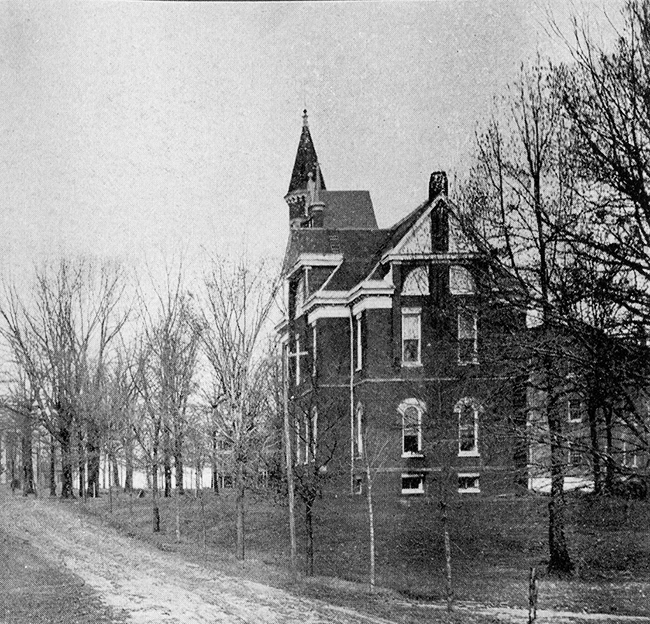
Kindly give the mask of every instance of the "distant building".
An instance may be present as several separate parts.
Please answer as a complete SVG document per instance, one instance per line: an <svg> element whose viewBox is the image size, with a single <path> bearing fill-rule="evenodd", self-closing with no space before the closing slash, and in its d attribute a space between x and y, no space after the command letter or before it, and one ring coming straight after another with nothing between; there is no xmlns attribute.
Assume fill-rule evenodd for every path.
<svg viewBox="0 0 650 624"><path fill-rule="evenodd" d="M487 301L480 293L487 269L485 257L467 241L448 195L448 180L444 171L431 174L424 201L395 225L385 229L378 228L370 195L367 191L334 191L326 188L305 112L301 136L286 200L289 207L289 239L284 261L286 316L279 329L287 360L290 410L296 426L294 452L298 465L318 460L318 453L332 453L332 487L361 494L365 485L364 460L369 453L382 453L376 487L387 496L436 495L441 487L463 496L507 493L527 486L527 454L524 438L516 433L525 429L525 394L512 385L512 391L504 392L504 373L489 354L501 344L505 332L525 328L525 319L503 304Z"/></svg>

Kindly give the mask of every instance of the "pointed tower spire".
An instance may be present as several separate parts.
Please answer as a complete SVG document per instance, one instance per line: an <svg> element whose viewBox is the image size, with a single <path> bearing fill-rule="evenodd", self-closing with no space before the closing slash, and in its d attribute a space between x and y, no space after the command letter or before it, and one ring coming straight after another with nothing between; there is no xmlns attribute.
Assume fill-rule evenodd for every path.
<svg viewBox="0 0 650 624"><path fill-rule="evenodd" d="M322 173L318 164L318 159L309 129L307 110L303 110L303 124L295 161L287 194L285 200L289 206L290 216L290 226L294 228L299 227L308 216L307 209L310 202L314 187L324 190L326 189Z"/></svg>
<svg viewBox="0 0 650 624"><path fill-rule="evenodd" d="M311 172L315 180L316 178L317 163L318 159L309 128L307 109L303 110L303 124L294 166L288 191L289 194L295 191L307 189L308 175ZM321 172L318 181L321 189L326 190L325 184Z"/></svg>

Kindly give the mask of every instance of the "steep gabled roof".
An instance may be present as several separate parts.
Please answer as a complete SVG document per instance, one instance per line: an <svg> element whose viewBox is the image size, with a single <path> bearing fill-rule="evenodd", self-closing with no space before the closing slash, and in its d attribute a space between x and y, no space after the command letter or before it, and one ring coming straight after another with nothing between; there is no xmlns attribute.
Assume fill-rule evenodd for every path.
<svg viewBox="0 0 650 624"><path fill-rule="evenodd" d="M307 118L307 111L305 110L303 116L303 125L289 187L288 194L298 190L306 190L310 172L314 179L316 179L317 164L318 160L316 152L309 129ZM320 188L324 190L326 187L322 173L319 169L320 181Z"/></svg>
<svg viewBox="0 0 650 624"><path fill-rule="evenodd" d="M340 255L343 259L335 274L326 286L326 290L348 290L365 277L374 264L377 255L383 247L389 234L389 230L369 229L346 230L326 229L295 229L290 231L290 237L283 267L283 274L287 274L303 254Z"/></svg>
<svg viewBox="0 0 650 624"><path fill-rule="evenodd" d="M319 191L319 198L325 205L323 212L323 227L327 229L377 229L377 223L369 191Z"/></svg>
<svg viewBox="0 0 650 624"><path fill-rule="evenodd" d="M389 230L374 229L376 230L340 230L336 232L338 236L340 250L343 256L343 262L325 286L325 290L350 290L368 276L376 261L378 255L384 247L389 236Z"/></svg>

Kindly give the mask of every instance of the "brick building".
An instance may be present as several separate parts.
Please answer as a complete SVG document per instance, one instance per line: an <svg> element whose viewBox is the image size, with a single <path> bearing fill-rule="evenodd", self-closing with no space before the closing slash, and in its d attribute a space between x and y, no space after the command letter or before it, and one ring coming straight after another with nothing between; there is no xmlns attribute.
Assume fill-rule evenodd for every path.
<svg viewBox="0 0 650 624"><path fill-rule="evenodd" d="M287 360L290 410L296 426L295 453L297 466L326 461L332 487L344 492L363 492L365 459L373 459L378 469L375 489L389 496L437 495L441 487L460 496L511 492L526 482L526 449L514 434L525 415L525 392L503 391L508 381L490 353L503 347L505 336L526 323L503 304L490 303L481 293L487 267L483 256L467 241L448 195L447 174L435 171L423 193L425 200L391 228L378 228L370 195L367 191L329 191L319 166L305 111L302 130L287 196L291 229L283 266L287 315L279 329Z"/></svg>

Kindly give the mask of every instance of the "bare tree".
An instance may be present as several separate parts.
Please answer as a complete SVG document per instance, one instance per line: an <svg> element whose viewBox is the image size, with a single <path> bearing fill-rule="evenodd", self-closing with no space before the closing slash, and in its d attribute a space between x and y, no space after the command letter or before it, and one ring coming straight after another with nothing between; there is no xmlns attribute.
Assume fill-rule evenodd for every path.
<svg viewBox="0 0 650 624"><path fill-rule="evenodd" d="M569 256L557 234L559 222L572 215L571 169L564 160L562 128L559 103L552 88L550 73L538 65L523 73L502 104L503 115L492 117L486 130L477 137L477 163L467 197L471 218L465 220L481 248L491 250L492 269L485 277L491 279L490 288L525 314L534 313L536 329L528 334L521 332L519 353L533 369L530 379L542 399L550 446L551 494L549 506L549 541L550 553L549 572L563 574L572 570L564 528L564 470L563 423L555 378L558 338L558 318L556 302L558 276Z"/></svg>
<svg viewBox="0 0 650 624"><path fill-rule="evenodd" d="M31 291L27 294L21 294L15 285L6 287L0 309L3 324L0 330L11 349L15 364L24 374L33 391L43 425L55 437L61 448L62 476L62 497L73 496L72 442L75 428L83 428L87 425L89 393L93 394L92 383L100 378L112 343L124 324L128 311L120 310L119 306L124 288L123 274L118 266L107 264L96 265L91 260L82 259L62 259L55 263L45 265L36 271ZM90 460L98 466L99 456L91 455Z"/></svg>
<svg viewBox="0 0 650 624"><path fill-rule="evenodd" d="M393 436L388 432L380 432L373 429L364 423L363 434L363 446L361 452L366 473L366 498L368 510L369 530L369 583L372 591L376 583L375 526L375 511L372 487L376 478L380 473L390 457L387 451L393 441Z"/></svg>
<svg viewBox="0 0 650 624"><path fill-rule="evenodd" d="M233 263L214 258L204 279L201 297L200 327L202 349L208 361L212 380L213 395L211 401L220 435L230 443L234 462L234 483L236 491L236 551L238 559L244 559L245 513L245 491L251 465L259 447L260 439L266 432L264 425L267 416L259 386L262 370L263 355L260 351L265 325L274 302L279 280L265 264L251 268L242 260Z"/></svg>
<svg viewBox="0 0 650 624"><path fill-rule="evenodd" d="M133 426L134 433L147 458L152 477L153 519L153 531L160 531L160 519L157 501L158 493L158 475L161 456L166 440L172 440L176 466L176 485L179 495L182 491L183 473L182 451L188 403L193 387L199 341L198 325L195 320L190 297L184 290L182 270L173 276L168 272L166 286L155 293L155 307L141 295L141 303L143 328L132 372L132 380L139 397L144 419Z"/></svg>

